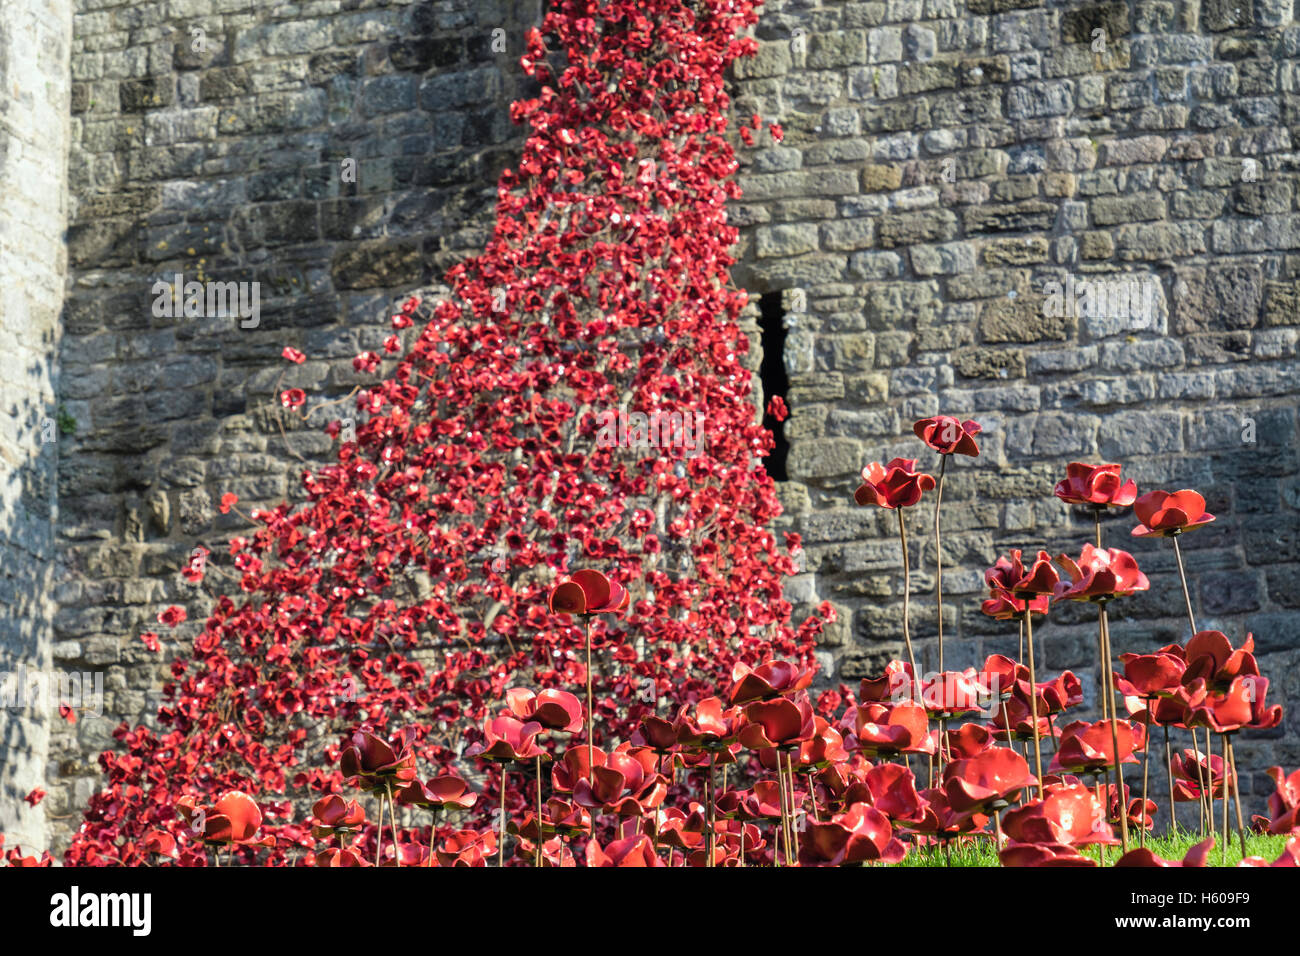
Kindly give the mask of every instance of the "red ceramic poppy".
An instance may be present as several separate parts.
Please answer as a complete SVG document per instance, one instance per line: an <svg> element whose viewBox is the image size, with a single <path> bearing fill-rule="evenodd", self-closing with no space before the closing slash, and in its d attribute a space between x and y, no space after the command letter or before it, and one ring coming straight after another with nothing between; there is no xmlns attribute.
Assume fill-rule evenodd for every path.
<svg viewBox="0 0 1300 956"><path fill-rule="evenodd" d="M1143 738L1142 727L1123 720L1116 721L1115 734L1119 748L1117 756L1112 739L1111 721L1103 720L1092 723L1081 721L1073 722L1062 729L1057 753L1053 757L1050 769L1089 774L1097 774L1116 764L1117 760L1121 763L1138 763L1134 753L1135 747L1141 747Z"/></svg>
<svg viewBox="0 0 1300 956"><path fill-rule="evenodd" d="M338 794L330 794L317 801L312 808L313 818L312 835L318 839L325 839L336 833L344 835L363 826L365 822L365 812L357 801L346 801Z"/></svg>
<svg viewBox="0 0 1300 956"><path fill-rule="evenodd" d="M729 702L734 705L746 704L753 701L791 695L810 686L815 672L814 668L802 668L795 664L779 660L772 660L753 668L743 662L737 662L732 671L732 683L728 695Z"/></svg>
<svg viewBox="0 0 1300 956"><path fill-rule="evenodd" d="M1134 503L1137 489L1133 481L1122 482L1120 477L1121 465L1114 464L1091 465L1079 462L1073 462L1067 465L1067 477L1055 486L1054 493L1061 500L1071 504L1120 507L1125 507Z"/></svg>
<svg viewBox="0 0 1300 956"><path fill-rule="evenodd" d="M436 852L437 863L442 867L484 867L488 858L492 857L497 852L497 834L493 828L483 831L464 829L449 834Z"/></svg>
<svg viewBox="0 0 1300 956"><path fill-rule="evenodd" d="M1248 634L1241 648L1233 648L1228 638L1223 632L1215 630L1200 631L1188 641L1184 653L1187 664L1181 681L1187 686L1199 678L1204 680L1211 689L1224 690L1236 677L1260 675L1254 653L1253 635Z"/></svg>
<svg viewBox="0 0 1300 956"><path fill-rule="evenodd" d="M175 802L175 809L195 836L210 844L241 844L256 843L269 846L274 845L274 838L268 836L259 842L255 836L262 823L262 814L256 802L249 796L241 791L232 791L226 794L211 807L199 807L192 796L183 796Z"/></svg>
<svg viewBox="0 0 1300 956"><path fill-rule="evenodd" d="M1185 659L1170 653L1159 652L1143 655L1129 653L1119 655L1124 667L1124 679L1116 685L1123 693L1148 698L1171 696L1181 683L1186 667Z"/></svg>
<svg viewBox="0 0 1300 956"><path fill-rule="evenodd" d="M982 427L975 421L961 421L954 417L941 415L914 422L913 432L931 448L941 454L959 454L976 458L980 452L974 437L981 433Z"/></svg>
<svg viewBox="0 0 1300 956"><path fill-rule="evenodd" d="M883 763L869 769L863 776L863 800L883 813L893 821L901 823L916 823L925 819L926 802L916 790L916 780L912 771L905 766L891 763ZM855 800L851 797L845 797L850 806Z"/></svg>
<svg viewBox="0 0 1300 956"><path fill-rule="evenodd" d="M1098 601L1103 602L1141 590L1147 590L1150 584L1131 554L1123 550L1111 548L1103 551L1096 548L1090 543L1085 543L1078 563L1063 553L1055 559L1068 573L1069 581L1062 579L1055 588L1055 599Z"/></svg>
<svg viewBox="0 0 1300 956"><path fill-rule="evenodd" d="M992 730L980 724L968 722L957 728L948 730L945 735L945 746L952 759L968 759L979 755L994 746L995 738Z"/></svg>
<svg viewBox="0 0 1300 956"><path fill-rule="evenodd" d="M935 743L929 732L928 718L923 707L912 701L903 701L891 707L873 703L860 705L856 710L853 739L845 741L851 748L853 744L865 754L874 755L880 754L889 755L904 753L934 753Z"/></svg>
<svg viewBox="0 0 1300 956"><path fill-rule="evenodd" d="M662 867L666 865L655 853L651 839L643 833L627 838L613 841L603 848L593 839L587 845L586 852L587 866L592 867Z"/></svg>
<svg viewBox="0 0 1300 956"><path fill-rule="evenodd" d="M570 837L591 832L592 815L584 808L572 802L553 797L545 803L541 822L543 840L548 840L555 836ZM531 810L526 812L522 820L517 823L512 820L507 826L507 831L535 844L538 837L538 825L536 813Z"/></svg>
<svg viewBox="0 0 1300 956"><path fill-rule="evenodd" d="M843 744L843 735L824 718L815 715L813 733L810 738L801 742L796 753L791 754L791 759L796 769L805 772L843 762L848 756ZM760 756L765 752L760 751Z"/></svg>
<svg viewBox="0 0 1300 956"><path fill-rule="evenodd" d="M539 756L546 760L551 759L549 753L536 746L537 735L543 730L542 725L534 721L524 722L506 713L487 720L484 726L484 739L471 745L465 752L467 759L477 756L496 761L530 761Z"/></svg>
<svg viewBox="0 0 1300 956"><path fill-rule="evenodd" d="M516 717L525 722L534 721L549 729L572 733L581 730L583 726L583 712L581 703L574 694L554 689L544 689L539 694L525 688L510 688L506 693L507 706Z"/></svg>
<svg viewBox="0 0 1300 956"><path fill-rule="evenodd" d="M1224 693L1211 692L1204 694L1198 703L1189 706L1185 721L1188 727L1204 726L1216 733L1231 733L1245 728L1270 729L1279 725L1284 714L1281 705L1267 706L1266 699L1269 682L1267 678L1248 675L1235 678ZM1198 678L1186 689L1193 692L1204 682Z"/></svg>
<svg viewBox="0 0 1300 956"><path fill-rule="evenodd" d="M369 790L383 790L388 784L399 785L414 779L417 771L415 754L410 748L409 736L405 732L394 735L391 744L372 734L358 730L353 734L350 745L341 752L340 768L344 777L355 781L356 785Z"/></svg>
<svg viewBox="0 0 1300 956"><path fill-rule="evenodd" d="M1025 787L1036 783L1024 757L1010 748L995 747L970 758L952 761L944 769L944 786L950 808L959 815L978 813L985 815L1004 808L1018 796Z"/></svg>
<svg viewBox="0 0 1300 956"><path fill-rule="evenodd" d="M1002 820L1003 832L1012 840L1022 843L1059 844L1066 845L1111 844L1117 842L1104 810L1092 789L1081 784L1047 784L1044 797L1007 812Z"/></svg>
<svg viewBox="0 0 1300 956"><path fill-rule="evenodd" d="M1151 850L1146 848L1133 849L1121 856L1114 866L1118 867L1207 867L1210 853L1215 844L1215 837L1210 837L1189 848L1182 861L1175 862L1162 859Z"/></svg>
<svg viewBox="0 0 1300 956"><path fill-rule="evenodd" d="M454 773L445 773L422 784L418 779L394 792L395 799L398 804L406 806L415 806L437 810L470 809L476 804L479 795L469 790L467 783Z"/></svg>
<svg viewBox="0 0 1300 956"><path fill-rule="evenodd" d="M985 570L984 579L996 598L1001 592L1021 600L1035 596L1050 596L1056 588L1059 576L1047 551L1040 550L1032 563L1026 566L1022 559L1022 552L1018 549L1012 549L1007 557L999 557L993 566Z"/></svg>
<svg viewBox="0 0 1300 956"><path fill-rule="evenodd" d="M1217 755L1207 755L1199 750L1184 749L1179 753L1175 753L1172 762L1175 802L1203 801L1207 786L1214 799L1223 797L1225 780L1223 759Z"/></svg>
<svg viewBox="0 0 1300 956"><path fill-rule="evenodd" d="M984 614L999 620L1008 620L1019 619L1027 612L1042 615L1049 612L1050 595L1044 594L1025 599L1017 599L1007 591L993 590L990 597L982 602L981 609Z"/></svg>
<svg viewBox="0 0 1300 956"><path fill-rule="evenodd" d="M755 750L770 748L790 749L813 737L816 727L813 710L805 692L795 702L787 698L754 702L744 707L744 716L747 723L740 729L739 742L745 747Z"/></svg>
<svg viewBox="0 0 1300 956"><path fill-rule="evenodd" d="M143 849L145 853L175 859L179 857L175 840L170 833L160 830L152 830L145 837L143 843Z"/></svg>
<svg viewBox="0 0 1300 956"><path fill-rule="evenodd" d="M886 666L884 675L878 678L862 678L860 685L859 699L864 702L890 702L913 698L912 690L913 676L910 664L895 659L890 661Z"/></svg>
<svg viewBox="0 0 1300 956"><path fill-rule="evenodd" d="M579 779L575 785L573 799L574 803L587 809L627 817L638 816L660 805L668 794L667 780L656 771L657 755L648 748L631 748L624 744L607 756L604 766L596 767L590 779Z"/></svg>
<svg viewBox="0 0 1300 956"><path fill-rule="evenodd" d="M801 866L836 866L854 863L877 861L897 864L906 854L906 848L893 834L889 819L875 808L859 802L844 813L835 815L827 822L808 821L799 841L799 862Z"/></svg>
<svg viewBox="0 0 1300 956"><path fill-rule="evenodd" d="M673 722L654 715L648 715L643 717L631 740L632 745L647 746L661 754L667 754L677 748L677 730Z"/></svg>
<svg viewBox="0 0 1300 956"><path fill-rule="evenodd" d="M909 828L923 834L931 834L940 839L949 839L963 833L973 832L981 829L988 823L988 817L981 814L962 814L955 811L949 806L945 791L937 787L922 790L919 795L924 804L923 809L924 814L920 822L909 823Z"/></svg>
<svg viewBox="0 0 1300 956"><path fill-rule="evenodd" d="M1287 776L1281 767L1275 766L1267 770L1268 775L1275 782L1275 792L1268 797L1269 817L1255 816L1252 821L1256 830L1272 834L1288 833L1300 827L1300 768Z"/></svg>
<svg viewBox="0 0 1300 956"><path fill-rule="evenodd" d="M689 704L682 705L674 722L678 742L682 747L694 750L713 751L724 749L735 740L746 720L740 708L735 707L724 709L721 699L717 697L708 697L698 702L693 706Z"/></svg>
<svg viewBox="0 0 1300 956"><path fill-rule="evenodd" d="M1083 855L1074 846L1048 843L1031 844L1027 843L1010 843L999 852L1000 861L1004 867L1097 867L1096 861Z"/></svg>
<svg viewBox="0 0 1300 956"><path fill-rule="evenodd" d="M1300 867L1300 837L1292 837L1285 845L1282 852L1276 860L1271 863L1260 857L1254 856L1246 857L1238 866L1263 867Z"/></svg>
<svg viewBox="0 0 1300 956"><path fill-rule="evenodd" d="M548 605L552 612L581 615L589 615L620 612L627 608L630 601L630 595L619 583L594 570L584 569L576 572L567 580L554 587L550 593Z"/></svg>
<svg viewBox="0 0 1300 956"><path fill-rule="evenodd" d="M973 667L962 671L942 672L923 679L920 684L920 700L930 716L948 718L982 710L990 695L989 689L983 684Z"/></svg>
<svg viewBox="0 0 1300 956"><path fill-rule="evenodd" d="M578 781L589 777L591 768L588 762L588 747L582 746L566 748L562 759L556 763L552 770L551 781L554 791L565 793L572 793ZM592 748L591 754L595 767L605 766L606 754L599 748Z"/></svg>
<svg viewBox="0 0 1300 956"><path fill-rule="evenodd" d="M369 861L365 860L359 852L350 848L328 848L315 854L314 860L317 867L337 867L341 868L352 867L367 867L372 865Z"/></svg>
<svg viewBox="0 0 1300 956"><path fill-rule="evenodd" d="M1018 681L1016 690L1010 698L1000 703L993 713L991 724L994 736L997 740L1031 740L1034 735L1034 723L1027 691L1028 681ZM1051 739L1059 735L1059 730L1055 730L1048 713L1045 708L1037 711L1038 735L1041 741Z"/></svg>
<svg viewBox="0 0 1300 956"><path fill-rule="evenodd" d="M1205 511L1205 500L1197 491L1183 490L1173 493L1156 490L1139 497L1134 504L1134 512L1141 523L1130 532L1134 536L1171 536L1198 528L1215 520L1214 516Z"/></svg>
<svg viewBox="0 0 1300 956"><path fill-rule="evenodd" d="M931 475L917 471L915 459L894 458L886 465L875 462L864 468L861 475L863 483L855 492L855 502L860 505L876 505L889 509L916 505L923 493L935 487L935 480Z"/></svg>

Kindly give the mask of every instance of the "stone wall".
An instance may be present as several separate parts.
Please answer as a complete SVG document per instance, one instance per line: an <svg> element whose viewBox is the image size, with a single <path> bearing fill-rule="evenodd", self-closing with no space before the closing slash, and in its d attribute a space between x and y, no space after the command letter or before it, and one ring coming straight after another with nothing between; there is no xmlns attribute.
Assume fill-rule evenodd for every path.
<svg viewBox="0 0 1300 956"><path fill-rule="evenodd" d="M1142 487L1198 487L1220 519L1185 539L1200 625L1255 634L1273 697L1288 705L1286 731L1242 741L1244 763L1299 765L1300 654L1289 631L1300 602L1300 482L1295 451L1300 227L1292 146L1300 36L1289 3L1054 4L1043 0L769 0L756 31L761 53L734 76L737 114L782 123L786 139L742 151L738 285L785 302L790 447L786 526L805 535L804 571L789 586L801 613L826 598L842 611L819 652L838 677L854 682L900 649L901 587L893 516L848 504L862 464L902 453L927 459L909 423L937 411L973 416L986 425L982 458L954 462L945 490L945 580L949 666L1016 649L1016 635L979 615L982 569L1010 547L1076 550L1090 529L1049 491L1071 458L1121 460ZM4 587L18 596L0 643L48 666L102 676L103 706L52 727L44 786L56 853L101 777L93 760L120 721L149 720L169 663L200 627L208 602L177 573L197 546L213 550L211 580L222 584L221 546L243 523L215 506L231 490L246 509L296 495L298 472L333 448L318 428L353 385L346 358L380 343L392 304L483 244L498 173L519 151L506 104L526 91L517 65L524 29L540 18L541 0L329 0L283 5L244 0L78 0L68 90L53 79L41 92L71 106L35 109L0 83L0 173L8 177L16 154L38 167L3 179L0 223L53 224L60 189L36 198L61 155L50 118L70 116L66 301L61 328L40 318L57 299L57 278L29 306L34 321L0 321L10 363L30 336L31 358L0 376L0 392L18 417L0 443L7 460ZM1187 636L1169 548L1129 539L1127 514L1105 524L1108 542L1131 548L1152 578L1152 592L1116 604L1116 649L1147 648ZM1123 273L1150 280L1153 309L1138 316L1048 314L1046 287ZM156 281L258 282L257 326L230 314L176 318L154 315ZM1093 624L1088 608L1062 608L1041 629L1044 669L1075 668L1094 697ZM927 509L911 515L914 632L934 664L933 549ZM30 437L38 413L58 420L57 613L17 586L49 573L53 452ZM30 42L37 23L56 23L60 3L42 2L16 34L13 3L0 14L0 76L58 44ZM47 749L42 730L7 720L5 742L24 734L18 764L34 772ZM24 250L22 277L63 272L57 242ZM312 428L279 410L279 389L305 388ZM153 623L168 604L185 605L192 619L174 633ZM279 356L288 344L312 359L290 368ZM138 640L151 627L164 635L160 654Z"/></svg>
<svg viewBox="0 0 1300 956"><path fill-rule="evenodd" d="M341 400L354 385L348 358L381 344L395 302L485 243L499 173L518 153L519 130L509 120L508 103L526 93L518 63L525 29L540 21L540 0L265 3L260 0L175 0L169 3L80 0L73 48L70 273L61 356L64 401L76 432L62 441L59 477L61 577L53 654L59 668L104 674L103 712L55 728L48 771L49 814L62 819L53 847L61 852L71 822L102 779L94 760L119 722L151 718L169 663L200 627L209 603L177 573L198 546L212 550L210 584L235 586L222 547L244 522L216 507L224 492L239 494L243 510L295 496L299 472L333 448L318 426L347 414ZM183 280L260 282L260 317L212 316L177 319L154 315L154 282ZM279 409L278 391L294 386L308 391L311 428ZM189 608L190 621L174 632L156 625L155 615L171 603ZM279 355L286 344L303 350L312 360L292 368ZM149 628L161 632L163 651L150 652L137 636Z"/></svg>
<svg viewBox="0 0 1300 956"><path fill-rule="evenodd" d="M42 847L47 839L45 813L22 799L44 781L50 714L41 683L27 684L27 676L46 678L50 665L57 445L58 429L55 363L66 258L62 241L66 215L66 163L72 10L70 0L7 0L0 8L0 471L0 679L15 695L0 704L0 829L12 843Z"/></svg>
<svg viewBox="0 0 1300 956"><path fill-rule="evenodd" d="M842 618L826 635L823 656L849 682L873 672L901 646L901 578L895 514L851 503L861 466L899 454L939 464L910 431L913 420L940 412L978 419L986 428L979 460L955 459L944 493L945 639L947 666L978 665L987 653L1017 651L1016 633L980 614L981 571L1009 548L1078 552L1092 525L1051 496L1070 459L1120 461L1142 490L1195 487L1219 520L1183 538L1198 626L1254 636L1270 699L1288 706L1284 728L1243 738L1253 804L1273 788L1261 771L1271 763L1300 764L1300 645L1294 635L1300 598L1300 490L1296 444L1300 252L1295 136L1300 132L1300 35L1290 0L1071 4L1028 0L892 0L866 3L772 0L757 27L760 55L737 68L736 110L782 124L785 139L746 150L734 220L745 226L737 284L785 298L790 450L786 522L806 537L805 571L790 588L804 608L828 598ZM1148 649L1189 636L1170 543L1130 538L1131 512L1104 523L1107 544L1131 549L1152 580L1151 590L1112 607L1115 652ZM1046 669L1074 668L1095 697L1095 609L1076 605L1055 610L1041 632ZM926 504L910 517L914 634L921 635L925 668L936 665L932 513ZM1047 286L1119 276L1150 283L1151 309L1055 312Z"/></svg>

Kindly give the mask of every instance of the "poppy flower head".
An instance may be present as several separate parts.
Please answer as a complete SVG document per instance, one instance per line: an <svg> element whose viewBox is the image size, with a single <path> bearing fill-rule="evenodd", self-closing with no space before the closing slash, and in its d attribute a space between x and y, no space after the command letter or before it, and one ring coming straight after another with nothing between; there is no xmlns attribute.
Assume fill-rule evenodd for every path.
<svg viewBox="0 0 1300 956"><path fill-rule="evenodd" d="M1198 528L1215 520L1214 516L1205 511L1205 499L1197 492L1185 489L1171 494L1160 490L1150 492L1138 498L1134 504L1134 512L1141 523L1130 532L1134 536L1171 536Z"/></svg>
<svg viewBox="0 0 1300 956"><path fill-rule="evenodd" d="M547 729L573 733L583 728L583 707L578 698L571 693L549 688L535 694L531 689L515 687L506 691L507 706L514 715L524 722L535 721Z"/></svg>
<svg viewBox="0 0 1300 956"><path fill-rule="evenodd" d="M923 493L935 487L935 480L931 475L917 471L916 459L893 458L886 466L874 461L863 469L861 476L863 482L855 493L855 502L860 505L875 505L888 509L893 509L915 505L920 499Z"/></svg>
<svg viewBox="0 0 1300 956"><path fill-rule="evenodd" d="M921 420L914 423L913 432L931 448L942 455L959 454L976 458L980 452L974 437L982 432L982 427L975 421L960 421L956 417L941 415Z"/></svg>
<svg viewBox="0 0 1300 956"><path fill-rule="evenodd" d="M1079 462L1072 462L1067 467L1067 477L1055 486L1054 495L1068 504L1090 505L1096 507L1126 507L1134 503L1136 496L1136 485L1132 480L1122 481L1120 475L1122 467L1118 464L1091 465Z"/></svg>
<svg viewBox="0 0 1300 956"><path fill-rule="evenodd" d="M547 605L553 613L588 615L603 613L618 613L626 609L630 602L629 592L619 583L594 570L584 569L572 574L569 579L555 586L550 593Z"/></svg>
<svg viewBox="0 0 1300 956"><path fill-rule="evenodd" d="M1103 602L1149 588L1149 582L1130 553L1114 548L1099 550L1089 543L1085 543L1078 562L1063 553L1055 559L1067 572L1070 580L1060 579L1054 593L1055 599Z"/></svg>

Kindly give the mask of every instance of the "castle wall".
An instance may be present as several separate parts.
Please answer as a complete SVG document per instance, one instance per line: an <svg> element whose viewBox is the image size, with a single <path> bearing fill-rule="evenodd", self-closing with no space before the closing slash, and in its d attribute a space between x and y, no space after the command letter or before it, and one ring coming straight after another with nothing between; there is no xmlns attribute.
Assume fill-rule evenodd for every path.
<svg viewBox="0 0 1300 956"><path fill-rule="evenodd" d="M1272 789L1263 768L1300 763L1300 654L1295 633L1300 594L1300 476L1295 412L1300 388L1300 212L1297 207L1300 35L1290 0L1079 4L1032 0L893 0L863 3L774 0L763 7L758 57L737 64L736 113L783 125L782 143L761 134L738 179L745 193L732 218L745 226L736 283L761 294L785 290L790 451L786 525L805 535L804 570L787 592L805 608L830 599L842 616L825 637L823 659L852 684L901 651L902 592L896 514L852 505L861 466L898 455L917 458L933 473L939 462L910 432L913 421L939 412L978 419L985 426L980 459L953 458L944 491L945 664L978 667L988 652L1017 652L1016 631L981 615L982 570L1012 547L1078 553L1092 522L1054 499L1052 489L1070 460L1120 461L1142 490L1194 488L1204 493L1217 522L1183 537L1198 627L1222 629L1237 642L1253 631L1270 701L1287 705L1284 727L1242 740L1255 802ZM1170 542L1130 537L1131 511L1103 524L1106 544L1131 550L1153 582L1150 590L1111 607L1114 651L1147 650L1189 636ZM1048 671L1075 668L1094 700L1096 610L1078 605L1055 608L1040 632ZM931 503L908 515L913 569L912 625L926 670L937 664ZM1121 277L1143 281L1141 308L1084 306L1058 314L1047 282L1068 287Z"/></svg>
<svg viewBox="0 0 1300 956"><path fill-rule="evenodd" d="M48 695L37 692L50 667L57 447L56 359L60 328L59 314L66 263L63 241L66 213L66 164L72 11L70 0L8 0L0 6L0 694L11 688L15 696L0 701L0 828L10 845L40 848L48 841L44 808L22 802L25 796L43 784L50 723Z"/></svg>

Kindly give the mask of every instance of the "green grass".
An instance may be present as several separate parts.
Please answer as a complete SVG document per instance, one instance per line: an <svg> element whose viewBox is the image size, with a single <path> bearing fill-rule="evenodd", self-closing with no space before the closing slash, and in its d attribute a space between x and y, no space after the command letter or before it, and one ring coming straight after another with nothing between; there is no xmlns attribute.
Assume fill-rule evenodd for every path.
<svg viewBox="0 0 1300 956"><path fill-rule="evenodd" d="M955 867L996 867L999 863L990 838L951 847L951 865ZM1146 846L1161 858L1172 861L1180 861L1190 847L1200 842L1199 834L1181 831L1175 835L1147 836ZM1247 834L1247 855L1261 857L1270 862L1280 857L1289 835L1266 836ZM942 849L912 848L900 866L925 867L943 867L949 864ZM1221 839L1217 839L1208 861L1211 866L1236 866L1242 859L1239 838L1236 833L1231 832L1225 865L1222 861ZM1118 846L1105 848L1105 857L1108 865L1113 864L1121 854ZM1082 850L1085 856L1097 859L1097 848L1089 847ZM1136 834L1129 848L1137 848Z"/></svg>

